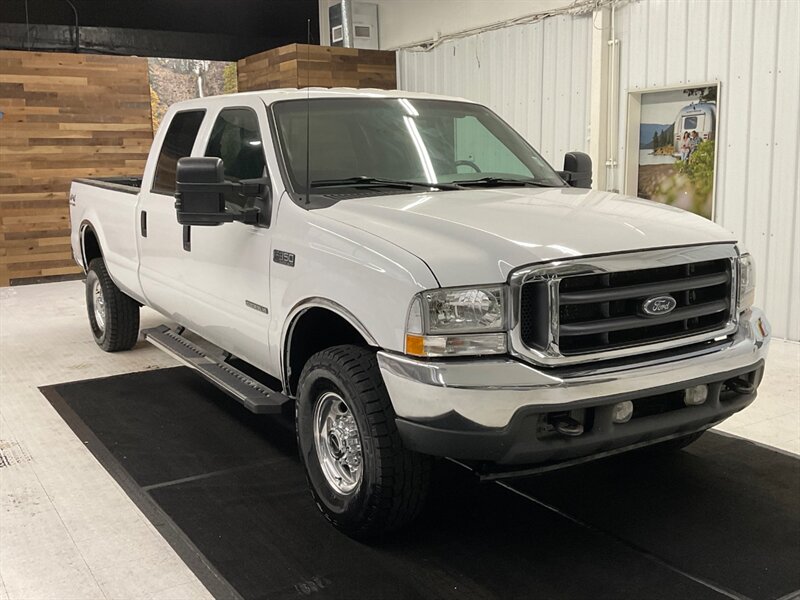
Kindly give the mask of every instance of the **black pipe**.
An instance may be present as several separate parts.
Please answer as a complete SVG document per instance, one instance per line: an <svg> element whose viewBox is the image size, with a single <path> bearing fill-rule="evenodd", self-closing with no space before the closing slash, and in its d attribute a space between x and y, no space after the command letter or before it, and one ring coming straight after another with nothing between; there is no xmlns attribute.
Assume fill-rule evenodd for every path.
<svg viewBox="0 0 800 600"><path fill-rule="evenodd" d="M75 53L80 53L80 31L78 15L77 9L71 0L65 0L72 9L74 14L75 20Z"/></svg>

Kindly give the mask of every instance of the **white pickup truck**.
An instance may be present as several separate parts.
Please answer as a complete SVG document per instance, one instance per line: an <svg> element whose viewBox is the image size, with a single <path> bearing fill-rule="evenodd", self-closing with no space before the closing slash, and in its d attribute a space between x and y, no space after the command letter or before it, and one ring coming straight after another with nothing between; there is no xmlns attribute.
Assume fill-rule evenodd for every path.
<svg viewBox="0 0 800 600"><path fill-rule="evenodd" d="M591 163L585 154L569 153L562 172L552 169L524 139L486 107L465 100L394 91L330 89L266 91L192 100L172 106L157 133L142 178L75 180L70 194L73 256L85 270L88 315L95 341L106 351L130 350L139 335L139 306L148 305L176 324L143 331L145 338L182 360L255 412L292 414L310 487L319 508L334 525L356 538L379 534L401 527L420 511L430 482L432 457L450 457L488 478L533 473L646 446L680 447L753 401L762 377L770 334L764 314L753 306L755 267L734 236L706 219L660 204L590 189Z"/></svg>

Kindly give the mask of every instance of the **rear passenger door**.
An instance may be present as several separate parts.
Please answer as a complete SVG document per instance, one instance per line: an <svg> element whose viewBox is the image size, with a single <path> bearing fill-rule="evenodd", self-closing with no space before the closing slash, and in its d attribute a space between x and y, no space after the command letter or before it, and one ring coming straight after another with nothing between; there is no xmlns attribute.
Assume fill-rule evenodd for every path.
<svg viewBox="0 0 800 600"><path fill-rule="evenodd" d="M178 223L174 205L175 181L177 163L180 158L191 156L206 115L206 109L188 109L176 112L168 122L166 131L159 130L153 145L154 150L159 148L156 160L150 157L146 168L136 216L136 224L139 253L139 279L146 299L149 305L185 326L193 325L187 318L185 299L187 295L184 264L185 254L182 248L182 228Z"/></svg>

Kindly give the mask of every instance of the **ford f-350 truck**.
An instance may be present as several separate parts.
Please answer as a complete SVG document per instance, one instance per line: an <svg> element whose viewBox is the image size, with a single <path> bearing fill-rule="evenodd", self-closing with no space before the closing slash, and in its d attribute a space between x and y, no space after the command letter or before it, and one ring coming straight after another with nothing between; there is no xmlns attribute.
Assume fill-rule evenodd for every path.
<svg viewBox="0 0 800 600"><path fill-rule="evenodd" d="M752 402L762 377L770 334L767 319L754 305L754 262L731 233L696 215L651 202L590 189L592 163L581 153L567 154L563 171L555 171L520 135L487 108L465 100L395 91L315 89L246 93L194 100L171 106L157 133L142 178L76 179L70 193L73 255L85 270L88 317L94 339L104 351L130 350L139 336L139 307L148 305L176 324L143 331L144 337L198 371L254 412L292 415L311 491L321 511L336 527L357 538L385 533L408 523L419 512L430 484L432 457L450 457L488 478L536 472L642 447L678 448Z"/></svg>

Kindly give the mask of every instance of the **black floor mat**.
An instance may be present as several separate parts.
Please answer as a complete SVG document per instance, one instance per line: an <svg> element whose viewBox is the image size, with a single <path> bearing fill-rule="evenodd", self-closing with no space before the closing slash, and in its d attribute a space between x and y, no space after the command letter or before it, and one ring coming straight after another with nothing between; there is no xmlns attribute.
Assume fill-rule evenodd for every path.
<svg viewBox="0 0 800 600"><path fill-rule="evenodd" d="M800 587L800 460L747 442L709 433L689 449L668 457L621 456L509 484L513 490L496 484L480 484L467 472L447 462L439 465L432 499L419 523L394 538L374 547L355 542L333 530L318 513L308 492L291 431L278 421L252 415L189 370L177 368L53 386L42 390L59 412L216 597L293 598L309 595L320 598L781 598Z"/></svg>

